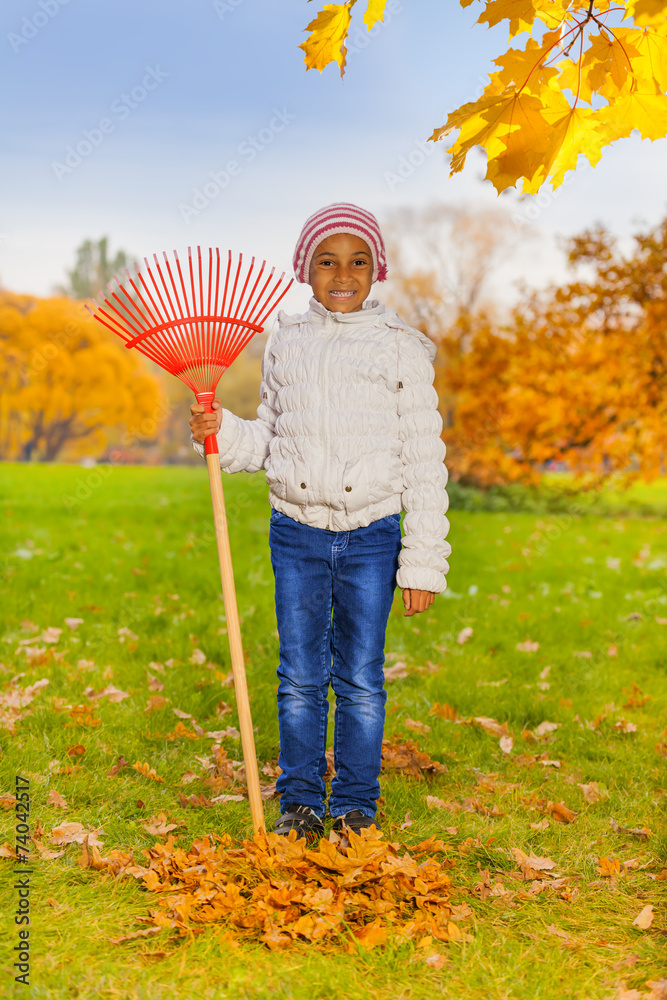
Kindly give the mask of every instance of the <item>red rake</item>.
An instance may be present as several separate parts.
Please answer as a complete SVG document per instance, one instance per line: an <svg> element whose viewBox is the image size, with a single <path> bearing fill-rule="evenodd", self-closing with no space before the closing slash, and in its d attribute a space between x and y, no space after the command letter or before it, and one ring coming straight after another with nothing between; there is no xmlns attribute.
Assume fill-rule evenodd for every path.
<svg viewBox="0 0 667 1000"><path fill-rule="evenodd" d="M190 247L185 277L176 250L173 265L164 251L164 272L154 253L156 275L145 257L146 278L135 264L135 278L126 270L126 286L116 278L117 290L108 284L109 294L90 311L94 318L123 339L127 348L135 348L189 386L206 411L211 413L217 382L255 333L259 332L292 283L284 274L274 278L274 268L266 275L266 260L256 267L254 256L249 266L228 251L226 266L221 264L220 249L208 248L208 263L203 262L201 248L197 246L195 258ZM216 436L207 436L205 445L229 641L251 814L255 833L265 826L244 662L227 523Z"/></svg>

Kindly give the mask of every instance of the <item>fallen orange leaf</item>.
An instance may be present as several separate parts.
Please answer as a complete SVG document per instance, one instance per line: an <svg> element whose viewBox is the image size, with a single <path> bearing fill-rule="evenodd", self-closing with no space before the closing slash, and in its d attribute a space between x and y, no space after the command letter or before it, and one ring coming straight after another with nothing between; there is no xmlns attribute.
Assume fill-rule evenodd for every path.
<svg viewBox="0 0 667 1000"><path fill-rule="evenodd" d="M65 798L55 789L51 789L47 797L47 804L67 810L67 803Z"/></svg>
<svg viewBox="0 0 667 1000"><path fill-rule="evenodd" d="M73 843L83 843L86 838L90 838L90 843L95 845L104 843L97 839L97 833L104 833L101 827L96 830L86 831L81 823L77 822L72 822L68 823L64 823L52 829L50 839L58 845Z"/></svg>
<svg viewBox="0 0 667 1000"><path fill-rule="evenodd" d="M559 728L561 724L548 721L545 720L536 727L534 731L534 735L539 738L552 732Z"/></svg>
<svg viewBox="0 0 667 1000"><path fill-rule="evenodd" d="M535 856L531 849L530 855L526 855L520 848L512 848L512 853L521 870L525 873L534 871L539 872L546 871L550 871L556 868L556 862L549 858Z"/></svg>
<svg viewBox="0 0 667 1000"><path fill-rule="evenodd" d="M208 808L212 806L212 801L206 798L206 797L202 792L198 796L192 793L188 798L181 792L179 792L179 799L182 806L191 806L198 807L200 806Z"/></svg>
<svg viewBox="0 0 667 1000"><path fill-rule="evenodd" d="M388 937L388 931L387 927L383 926L381 921L378 919L371 924L365 926L355 932L355 936L359 945L365 950L369 950L381 944L386 944Z"/></svg>
<svg viewBox="0 0 667 1000"><path fill-rule="evenodd" d="M382 747L382 764L384 769L402 771L416 778L445 773L447 769L444 765L432 759L426 752L422 751L413 743L409 741L402 743L393 744L387 740L383 740Z"/></svg>
<svg viewBox="0 0 667 1000"><path fill-rule="evenodd" d="M158 836L163 836L179 826L185 825L180 822L170 822L167 816L164 812L160 812L157 816L152 816L146 819L140 824L147 833Z"/></svg>
<svg viewBox="0 0 667 1000"><path fill-rule="evenodd" d="M121 770L128 765L129 767L128 763L122 755L117 758L116 763L110 767L107 773L107 777L112 777L116 775Z"/></svg>
<svg viewBox="0 0 667 1000"><path fill-rule="evenodd" d="M654 910L652 904L646 904L632 922L633 926L637 927L641 930L645 930L651 927L654 919Z"/></svg>
<svg viewBox="0 0 667 1000"><path fill-rule="evenodd" d="M601 857L599 862L598 873L601 877L612 877L616 875L620 875L622 871L620 862L617 858L611 859L605 857Z"/></svg>
<svg viewBox="0 0 667 1000"><path fill-rule="evenodd" d="M579 784L577 785L582 791L584 797L587 802L593 804L597 802L604 797L599 788L597 782L592 782L588 784Z"/></svg>
<svg viewBox="0 0 667 1000"><path fill-rule="evenodd" d="M458 714L455 708L446 703L442 704L435 702L432 706L429 712L429 715L434 715L439 718L452 721L456 720L458 718Z"/></svg>
<svg viewBox="0 0 667 1000"><path fill-rule="evenodd" d="M645 1000L646 994L635 989L627 989L625 982L621 981L618 985L617 990L612 999L613 1000Z"/></svg>
<svg viewBox="0 0 667 1000"><path fill-rule="evenodd" d="M168 699L159 694L153 694L148 700L146 708L144 709L144 713L147 713L164 708L168 701Z"/></svg>
<svg viewBox="0 0 667 1000"><path fill-rule="evenodd" d="M650 830L646 827L638 828L626 828L619 824L610 816L610 826L615 833L627 834L643 841L649 840L652 834Z"/></svg>
<svg viewBox="0 0 667 1000"><path fill-rule="evenodd" d="M459 811L460 807L458 803L454 803L448 802L440 798L433 796L426 796L425 800L428 808L431 809L439 809L453 811Z"/></svg>
<svg viewBox="0 0 667 1000"><path fill-rule="evenodd" d="M408 673L407 664L403 662L398 662L391 667L384 669L384 673L385 681L390 682L400 679L404 679L408 677Z"/></svg>
<svg viewBox="0 0 667 1000"><path fill-rule="evenodd" d="M578 814L570 809L562 802L558 803L550 803L550 811L553 818L562 823L570 823L574 821Z"/></svg>
<svg viewBox="0 0 667 1000"><path fill-rule="evenodd" d="M500 725L495 719L487 717L473 717L472 722L480 726L485 732L498 737L512 737L506 722Z"/></svg>
<svg viewBox="0 0 667 1000"><path fill-rule="evenodd" d="M147 763L141 763L137 760L132 767L142 775L155 781L164 783L165 779L159 777L154 769Z"/></svg>
<svg viewBox="0 0 667 1000"><path fill-rule="evenodd" d="M406 728L422 733L430 732L431 727L420 721L407 717L403 720Z"/></svg>
<svg viewBox="0 0 667 1000"><path fill-rule="evenodd" d="M500 738L499 745L500 749L503 753L507 754L511 753L514 743L513 736L503 736Z"/></svg>

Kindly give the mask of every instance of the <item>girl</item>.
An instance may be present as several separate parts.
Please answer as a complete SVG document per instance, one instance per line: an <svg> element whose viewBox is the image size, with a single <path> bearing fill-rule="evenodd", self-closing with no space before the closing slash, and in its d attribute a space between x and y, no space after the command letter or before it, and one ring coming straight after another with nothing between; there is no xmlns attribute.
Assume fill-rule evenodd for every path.
<svg viewBox="0 0 667 1000"><path fill-rule="evenodd" d="M384 242L375 216L349 203L334 203L308 218L298 239L293 261L296 277L313 288L308 312L300 316L279 312L277 326L267 341L262 364L261 400L256 420L241 420L215 400L213 414L204 414L202 405L191 405L192 444L201 456L206 435L217 433L221 468L227 472L266 470L271 511L269 536L280 647L278 702L281 813L275 831L315 837L324 834L327 717L329 684L336 694L334 737L335 774L328 806L336 829L375 826L386 697L383 670L386 627L396 585L401 588L407 617L425 611L445 588L449 554L445 454L437 396L433 387L435 347L427 337L409 326L377 300L367 300L373 282L387 279ZM401 540L400 511L406 512Z"/></svg>

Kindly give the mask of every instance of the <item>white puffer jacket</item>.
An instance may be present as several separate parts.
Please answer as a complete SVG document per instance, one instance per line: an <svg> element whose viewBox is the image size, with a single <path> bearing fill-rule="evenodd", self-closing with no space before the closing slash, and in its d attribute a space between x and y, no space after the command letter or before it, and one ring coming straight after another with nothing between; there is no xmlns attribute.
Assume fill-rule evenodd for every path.
<svg viewBox="0 0 667 1000"><path fill-rule="evenodd" d="M433 384L435 347L426 336L405 324L395 312L376 300L368 300L360 310L349 313L330 312L313 297L304 315L278 314L278 323L266 344L262 365L261 401L256 420L243 420L224 408L218 439L221 468L228 473L265 469L271 506L299 522L336 531L351 530L404 509L403 540L396 582L399 588L413 588L439 593L445 591L451 545L445 540L449 529L445 445L441 438L442 421ZM193 440L194 449L203 457L205 448Z"/></svg>

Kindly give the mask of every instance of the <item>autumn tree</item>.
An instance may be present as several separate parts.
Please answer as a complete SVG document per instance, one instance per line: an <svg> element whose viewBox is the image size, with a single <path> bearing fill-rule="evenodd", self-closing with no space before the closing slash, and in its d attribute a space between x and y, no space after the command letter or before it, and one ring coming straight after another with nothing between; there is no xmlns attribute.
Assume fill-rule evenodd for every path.
<svg viewBox="0 0 667 1000"><path fill-rule="evenodd" d="M74 458L84 454L100 454L110 436L123 435L128 443L153 439L165 414L159 381L149 372L139 356L124 349L113 336L87 314L81 304L66 298L39 299L2 292L0 296L0 458L52 461L60 457Z"/></svg>
<svg viewBox="0 0 667 1000"><path fill-rule="evenodd" d="M87 238L77 249L75 267L67 272L68 284L58 288L58 292L80 300L89 299L97 294L100 289L104 290L115 274L120 273L129 265L130 261L126 253L122 250L117 251L114 256L110 256L108 246L108 237L104 237L95 242Z"/></svg>
<svg viewBox="0 0 667 1000"><path fill-rule="evenodd" d="M519 239L508 214L500 208L477 209L464 205L436 203L419 208L403 207L390 212L383 227L390 257L393 263L389 286L392 303L407 320L437 341L457 328L460 332L459 350L464 350L467 320L482 307L493 308L488 296L489 280L494 270Z"/></svg>
<svg viewBox="0 0 667 1000"><path fill-rule="evenodd" d="M648 480L664 474L667 451L667 223L667 218L655 229L635 236L634 252L626 257L604 227L588 231L570 240L568 258L574 272L571 283L528 295L516 306L508 323L496 325L481 319L462 363L445 372L446 389L456 397L453 426L444 430L449 462L454 479L479 485L520 481L537 483L545 462L564 460L582 484L598 485L614 473L626 484L639 477Z"/></svg>
<svg viewBox="0 0 667 1000"><path fill-rule="evenodd" d="M456 400L452 392L452 372L468 349L481 315L495 317L499 309L491 297L490 280L495 269L516 243L518 236L508 213L500 207L480 209L464 205L437 203L418 208L402 207L391 212L383 225L392 265L386 300L409 323L428 335L439 349L435 364L441 412L446 426L451 426Z"/></svg>
<svg viewBox="0 0 667 1000"><path fill-rule="evenodd" d="M450 112L445 123L435 128L429 139L437 141L452 133L458 133L451 147L451 175L463 169L469 150L480 146L487 154L487 176L498 192L522 184L522 191L533 195L548 180L554 189L562 183L565 172L575 169L580 153L595 167L605 146L638 130L642 138L657 139L667 135L667 0L490 0L459 0L463 8L482 4L477 23L490 26L507 23L510 39L524 39L497 57L482 96ZM310 34L302 45L307 69L323 70L329 63L337 63L343 76L346 60L346 42L357 0L325 5L307 27ZM362 19L368 31L383 18L386 0L366 0Z"/></svg>

